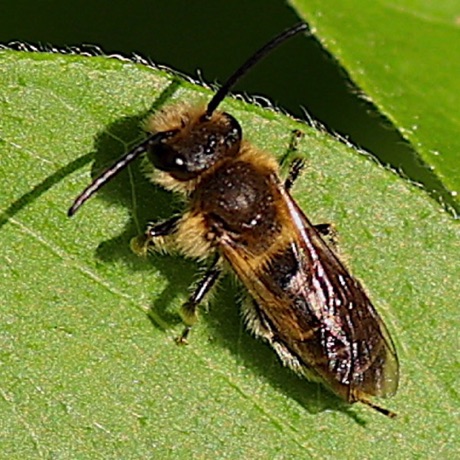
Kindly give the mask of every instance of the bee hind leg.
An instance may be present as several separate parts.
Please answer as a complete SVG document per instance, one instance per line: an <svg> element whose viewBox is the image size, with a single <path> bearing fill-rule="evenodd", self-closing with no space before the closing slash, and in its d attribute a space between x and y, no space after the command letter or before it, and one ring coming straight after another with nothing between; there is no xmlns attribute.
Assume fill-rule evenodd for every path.
<svg viewBox="0 0 460 460"><path fill-rule="evenodd" d="M192 294L182 307L181 310L181 317L186 326L183 332L175 341L179 344L187 344L187 339L191 329L198 319L197 310L199 305L215 284L219 278L222 272L222 268L220 262L220 256L217 255L203 277L198 283Z"/></svg>
<svg viewBox="0 0 460 460"><path fill-rule="evenodd" d="M276 353L283 365L289 368L299 375L302 375L316 382L318 378L312 369L308 367L306 363L295 353L289 348L288 344L279 337L278 332L270 322L264 311L255 300L248 295L245 299L242 306L243 316L246 327L257 337L269 343Z"/></svg>

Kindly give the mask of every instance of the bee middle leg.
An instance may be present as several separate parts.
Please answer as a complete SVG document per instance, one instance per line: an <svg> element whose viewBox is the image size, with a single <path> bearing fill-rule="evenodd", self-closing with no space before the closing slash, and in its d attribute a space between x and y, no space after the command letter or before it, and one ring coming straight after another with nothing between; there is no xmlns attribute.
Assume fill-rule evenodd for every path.
<svg viewBox="0 0 460 460"><path fill-rule="evenodd" d="M324 239L331 244L333 248L337 249L337 233L336 229L333 224L327 223L322 223L314 225L314 227L323 238Z"/></svg>
<svg viewBox="0 0 460 460"><path fill-rule="evenodd" d="M179 344L186 344L188 336L192 327L197 322L197 310L199 305L210 291L217 281L222 273L222 268L220 262L220 255L217 255L203 277L197 285L194 291L185 304L181 307L181 317L186 326L181 335L175 340Z"/></svg>
<svg viewBox="0 0 460 460"><path fill-rule="evenodd" d="M336 235L334 234L336 233L334 228L332 224L328 223L320 223L322 224L318 224L314 225L314 227L322 236L334 239Z"/></svg>

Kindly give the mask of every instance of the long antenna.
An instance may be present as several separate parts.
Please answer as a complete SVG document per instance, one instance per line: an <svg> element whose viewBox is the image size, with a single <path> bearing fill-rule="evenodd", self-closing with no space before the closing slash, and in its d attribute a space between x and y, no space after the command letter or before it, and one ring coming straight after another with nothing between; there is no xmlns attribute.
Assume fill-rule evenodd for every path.
<svg viewBox="0 0 460 460"><path fill-rule="evenodd" d="M309 29L306 23L301 22L287 29L267 43L255 53L246 61L230 76L226 82L216 93L208 104L206 112L207 116L211 116L212 114L220 103L226 96L234 85L255 65L263 59L274 49L292 37L303 31L308 31Z"/></svg>
<svg viewBox="0 0 460 460"><path fill-rule="evenodd" d="M119 158L115 163L105 170L89 185L81 192L67 212L68 217L72 217L81 206L95 193L114 176L127 166L146 150L149 145L158 137L158 133L154 135L151 135L141 143Z"/></svg>
<svg viewBox="0 0 460 460"><path fill-rule="evenodd" d="M206 115L211 116L214 111L231 89L252 67L263 59L274 49L290 38L303 31L309 31L307 23L299 23L281 33L266 44L255 53L235 72L231 75L223 86L218 90L209 103L206 110ZM157 133L154 135L150 135L148 138L121 157L113 164L92 181L75 200L68 212L69 217L73 216L82 205L94 194L117 174L143 153L148 147L158 141L164 133Z"/></svg>

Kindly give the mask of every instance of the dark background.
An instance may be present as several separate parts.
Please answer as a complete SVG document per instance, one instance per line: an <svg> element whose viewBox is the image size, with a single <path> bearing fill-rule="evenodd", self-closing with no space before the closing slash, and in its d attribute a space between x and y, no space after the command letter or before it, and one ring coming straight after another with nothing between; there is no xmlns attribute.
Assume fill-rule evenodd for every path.
<svg viewBox="0 0 460 460"><path fill-rule="evenodd" d="M60 48L68 46L97 45L106 53L115 53L130 57L135 53L194 77L198 77L197 70L206 82L222 82L253 52L276 34L299 21L295 13L280 0L257 0L245 1L203 0L194 2L182 0L83 1L31 0L3 0L0 5L0 43L19 41L44 47L53 46ZM279 49L251 72L237 87L237 91L264 96L274 103L298 117L305 119L302 107L329 129L345 136L354 143L373 153L381 162L402 170L411 179L424 183L428 189L439 188L434 177L419 163L399 134L368 104L359 99L346 75L315 39L299 36Z"/></svg>

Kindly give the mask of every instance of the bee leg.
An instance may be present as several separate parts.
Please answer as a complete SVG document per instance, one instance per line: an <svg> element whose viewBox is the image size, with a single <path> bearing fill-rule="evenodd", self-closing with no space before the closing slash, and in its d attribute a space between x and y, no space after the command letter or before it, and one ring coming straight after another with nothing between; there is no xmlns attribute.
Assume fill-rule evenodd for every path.
<svg viewBox="0 0 460 460"><path fill-rule="evenodd" d="M289 146L280 163L282 168L292 156L296 157L297 153L299 141L304 135L303 131L297 130L293 130L291 140ZM299 175L303 167L303 162L300 158L296 158L290 162L288 174L284 184L285 188L289 190Z"/></svg>
<svg viewBox="0 0 460 460"><path fill-rule="evenodd" d="M222 268L220 264L220 255L217 255L212 263L188 300L182 307L181 312L182 321L187 325L180 337L175 340L179 344L186 344L188 336L192 327L197 322L197 309L199 305L215 284L222 273Z"/></svg>
<svg viewBox="0 0 460 460"><path fill-rule="evenodd" d="M287 177L284 183L284 188L288 191L290 190L301 173L305 165L305 161L300 158L294 158L290 163ZM315 229L324 237L330 239L333 244L336 244L336 234L332 225L328 223L324 223L320 224L314 225ZM293 152L297 152L298 144L299 140L304 136L303 132L294 129L293 136L288 151L281 161L281 165Z"/></svg>
<svg viewBox="0 0 460 460"><path fill-rule="evenodd" d="M148 238L152 240L157 237L170 235L177 230L177 224L180 219L180 216L175 216L162 222L149 225L145 233Z"/></svg>
<svg viewBox="0 0 460 460"><path fill-rule="evenodd" d="M291 189L294 183L300 175L305 165L304 159L299 158L295 158L289 166L289 171L284 183L284 188L288 191ZM336 234L335 230L331 224L327 223L318 224L313 226L322 236L327 238L333 245L336 245ZM296 141L303 136L303 133L297 134L297 131L293 131L296 136L291 143L289 151L291 152L296 150L296 146L291 145Z"/></svg>
<svg viewBox="0 0 460 460"><path fill-rule="evenodd" d="M322 224L318 224L314 225L314 227L321 235L325 239L333 245L331 246L337 247L337 232L333 225L328 223L320 223Z"/></svg>
<svg viewBox="0 0 460 460"><path fill-rule="evenodd" d="M322 224L318 224L314 225L314 228L323 236L328 237L333 236L334 231L335 232L333 227L332 224L326 223L320 223Z"/></svg>
<svg viewBox="0 0 460 460"><path fill-rule="evenodd" d="M284 185L285 189L289 191L292 187L295 181L296 181L305 165L305 163L303 159L297 158L291 162L289 169L288 175L284 183Z"/></svg>
<svg viewBox="0 0 460 460"><path fill-rule="evenodd" d="M264 340L271 345L284 365L290 368L296 373L304 375L314 379L314 376L310 374L305 363L298 358L279 337L277 331L268 319L264 311L257 302L248 296L243 303L243 316L247 327L255 336Z"/></svg>
<svg viewBox="0 0 460 460"><path fill-rule="evenodd" d="M176 232L178 223L181 217L179 216L175 216L163 222L149 224L144 234L134 237L131 241L131 248L133 252L140 256L146 256L149 250L155 250L161 242L163 237L171 235Z"/></svg>
<svg viewBox="0 0 460 460"><path fill-rule="evenodd" d="M284 185L285 189L289 191L301 173L305 165L304 159L299 158L294 158L290 163L287 177L285 180ZM299 140L305 135L301 130L294 130L292 134L293 135L287 152L281 161L281 166L293 152L297 152ZM335 244L335 231L332 225L328 223L318 224L313 226L322 236L327 237Z"/></svg>

